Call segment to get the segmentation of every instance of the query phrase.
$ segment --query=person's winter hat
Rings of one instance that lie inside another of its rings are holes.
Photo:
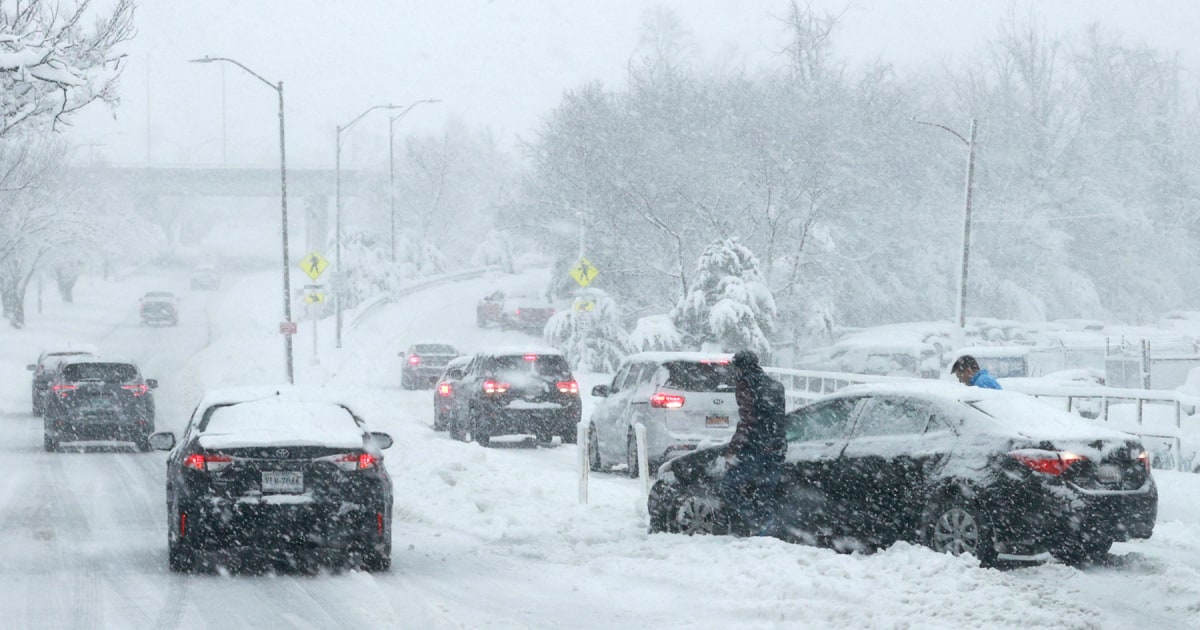
[[[759,366],[759,360],[757,355],[752,351],[747,349],[743,349],[734,354],[732,361],[734,367],[740,370],[752,369]]]

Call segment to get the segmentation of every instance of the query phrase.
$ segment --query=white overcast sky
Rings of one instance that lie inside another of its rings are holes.
[[[785,0],[267,0],[140,0],[137,15],[138,36],[129,45],[119,108],[95,104],[78,116],[66,136],[82,146],[76,159],[104,159],[120,163],[221,164],[224,148],[230,164],[272,164],[278,160],[277,93],[232,66],[188,64],[189,59],[210,55],[235,58],[268,79],[285,81],[289,164],[333,166],[335,130],[372,105],[438,98],[444,103],[415,107],[397,126],[397,133],[438,130],[451,117],[472,126],[489,126],[507,147],[528,136],[566,89],[594,80],[619,87],[637,42],[643,14],[655,5],[674,8],[694,37],[697,63],[765,65],[787,38],[779,18],[787,13]],[[1200,22],[1200,2],[1189,0],[1025,0],[1015,4],[1002,0],[811,0],[815,9],[843,13],[834,38],[836,54],[855,63],[880,58],[894,63],[901,72],[920,70],[970,52],[992,36],[1012,5],[1024,13],[1030,5],[1049,31],[1075,36],[1094,21],[1123,33],[1127,42],[1141,42],[1179,53],[1188,66],[1200,69],[1200,49],[1195,28]],[[374,112],[346,134],[344,163],[363,165],[386,158],[388,112]]]

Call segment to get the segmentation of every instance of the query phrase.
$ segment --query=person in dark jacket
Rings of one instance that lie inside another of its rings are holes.
[[[785,422],[785,395],[783,385],[764,372],[755,353],[749,350],[742,350],[734,355],[732,362],[737,374],[736,391],[739,419],[734,435],[725,451],[726,471],[721,481],[720,492],[733,520],[731,527],[735,533],[770,535],[773,529],[773,495],[779,480],[786,451]]]
[[[981,369],[976,359],[970,355],[963,355],[956,360],[952,366],[951,371],[961,383],[966,385],[999,390],[1002,388],[986,369]]]

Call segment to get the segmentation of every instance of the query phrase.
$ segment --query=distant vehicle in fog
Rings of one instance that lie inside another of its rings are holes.
[[[194,270],[191,277],[190,284],[191,289],[196,290],[217,290],[220,286],[220,279],[216,267],[212,265],[199,265]]]
[[[158,386],[156,379],[144,379],[135,363],[85,359],[65,362],[50,383],[48,395],[44,405],[44,446],[46,451],[57,451],[62,443],[75,442],[110,441],[131,442],[141,451],[150,451],[149,436],[154,432],[155,406],[152,390]]]
[[[139,312],[142,325],[157,325],[178,326],[179,310],[178,299],[173,293],[165,291],[152,291],[145,294],[139,301]]]
[[[451,434],[465,440],[468,435],[482,446],[489,446],[494,436],[531,436],[542,442],[550,442],[554,436],[560,436],[563,443],[575,443],[581,412],[579,387],[564,356],[557,349],[521,346],[491,349],[475,353],[465,369],[459,386],[452,391],[453,411],[448,421]]]
[[[544,297],[533,291],[516,291],[512,292],[496,291],[481,299],[477,305],[477,326],[482,327],[498,327],[504,329],[512,329],[539,334],[556,311],[555,307]]]
[[[94,346],[86,344],[67,344],[62,347],[42,351],[35,363],[26,366],[27,370],[32,372],[31,395],[31,406],[33,415],[42,415],[45,401],[51,383],[56,377],[61,365],[70,360],[95,357],[98,353]]]
[[[260,387],[213,391],[203,396],[178,443],[171,431],[152,435],[154,449],[171,450],[166,467],[169,568],[179,573],[202,567],[213,553],[266,553],[292,559],[297,554],[334,554],[333,560],[350,561],[370,571],[386,571],[391,565],[392,485],[381,451],[393,444],[389,434],[369,431],[364,421],[343,402],[317,394],[290,389]]]
[[[407,350],[400,355],[403,361],[400,378],[401,386],[405,389],[410,389],[426,388],[432,386],[443,373],[447,364],[453,359],[462,355],[452,344],[437,342],[419,342],[409,346]]]
[[[454,394],[460,385],[464,370],[472,358],[468,356],[461,356],[453,359],[447,364],[443,373],[434,386],[434,396],[433,400],[434,412],[433,428],[437,431],[445,431],[452,426],[459,427],[457,423],[452,422],[454,410]],[[464,438],[456,433],[452,437],[459,440]]]

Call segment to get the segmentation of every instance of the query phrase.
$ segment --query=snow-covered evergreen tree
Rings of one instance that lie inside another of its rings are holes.
[[[776,309],[774,298],[763,277],[758,260],[751,251],[740,243],[737,238],[724,238],[712,242],[700,256],[695,275],[689,291],[672,310],[671,317],[690,345],[698,347],[707,344],[714,344],[727,352],[748,348],[767,356],[772,348],[767,336],[773,331]]]
[[[637,352],[664,351],[676,351],[684,349],[685,344],[681,334],[669,315],[659,314],[639,318],[630,336],[632,351]]]
[[[605,292],[595,289],[584,289],[577,294],[571,309],[558,312],[549,320],[543,332],[546,342],[562,351],[573,369],[580,369],[595,372],[611,372],[615,370],[620,360],[630,352],[631,347],[629,337],[621,325],[620,313],[615,301]]]

